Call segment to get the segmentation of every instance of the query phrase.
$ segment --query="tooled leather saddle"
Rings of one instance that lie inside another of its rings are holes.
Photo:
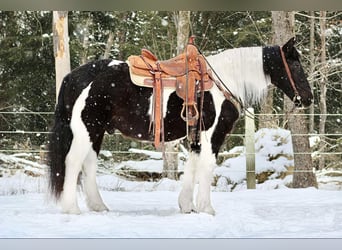
[[[175,89],[177,94],[183,101],[183,107],[180,115],[189,127],[193,127],[197,125],[201,113],[198,109],[197,99],[198,100],[197,94],[202,93],[203,99],[203,92],[212,88],[214,81],[211,72],[207,67],[205,59],[194,44],[194,37],[190,37],[189,41],[185,48],[184,52],[169,60],[159,61],[155,55],[150,51],[142,48],[141,55],[133,55],[128,57],[127,62],[129,66],[132,82],[138,86],[149,87],[153,88],[153,112],[154,136],[154,146],[159,149],[161,139],[163,141],[163,115],[162,104],[163,88],[170,88]]]

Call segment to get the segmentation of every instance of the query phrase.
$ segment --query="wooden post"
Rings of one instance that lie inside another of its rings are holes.
[[[247,189],[255,189],[256,187],[255,165],[255,130],[254,113],[254,109],[252,108],[247,108],[248,112],[246,113],[245,122],[245,137],[246,159],[246,169]]]

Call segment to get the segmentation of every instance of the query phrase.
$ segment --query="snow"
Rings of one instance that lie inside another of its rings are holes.
[[[31,194],[12,196],[1,196],[1,213],[0,224],[2,229],[0,233],[1,238],[119,238],[278,238],[324,238],[328,237],[339,238],[342,234],[342,200],[340,191],[326,191],[310,188],[306,189],[250,190],[235,192],[212,192],[213,205],[216,209],[216,216],[205,214],[180,214],[177,202],[178,192],[170,191],[136,192],[123,192],[101,191],[103,196],[111,210],[103,213],[87,212],[86,208],[82,207],[83,214],[79,215],[71,215],[61,214],[56,206],[47,202],[44,194]]]
[[[255,150],[256,154],[255,158],[256,166],[256,174],[269,171],[274,172],[273,178],[278,177],[282,172],[286,172],[288,167],[294,166],[293,158],[292,141],[291,136],[289,131],[284,129],[268,129],[266,128],[258,130],[255,134]],[[232,183],[242,183],[246,178],[246,155],[244,147],[235,147],[228,152],[224,152],[227,154],[240,154],[236,157],[234,157],[227,160],[219,167],[215,169],[216,175],[229,179]]]
[[[245,147],[236,147],[224,153],[231,156],[215,169],[216,186],[212,186],[212,204],[216,211],[216,216],[201,213],[181,214],[178,205],[178,197],[182,182],[164,178],[158,181],[130,181],[114,174],[118,171],[124,169],[162,173],[161,153],[135,149],[129,151],[147,155],[149,159],[142,161],[126,161],[114,164],[100,159],[100,170],[96,178],[101,194],[110,211],[98,213],[87,210],[84,194],[79,191],[78,198],[82,214],[78,215],[61,214],[58,204],[54,203],[47,193],[46,166],[23,158],[30,155],[8,155],[0,154],[0,215],[0,238],[173,238],[342,238],[342,173],[335,170],[325,170],[316,173],[319,184],[319,189],[312,188],[298,189],[287,188],[292,179],[291,173],[282,179],[278,176],[293,165],[291,139],[288,131],[277,129],[265,129],[256,133],[256,172],[272,171],[271,177],[262,183],[258,183],[255,190],[247,190],[245,179]],[[111,158],[112,154],[107,151],[101,151],[100,157]],[[186,158],[186,152],[182,152],[179,162],[183,163],[181,158]],[[109,166],[105,164],[111,164],[112,172],[108,172]]]
[[[161,25],[165,27],[169,26],[168,25],[168,21],[164,19],[161,20]]]

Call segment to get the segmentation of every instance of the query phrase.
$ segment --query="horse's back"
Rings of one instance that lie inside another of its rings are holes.
[[[64,77],[62,84],[61,90],[59,94],[59,102],[63,101],[64,105],[71,108],[74,104],[76,100],[84,89],[99,75],[110,68],[108,65],[111,61],[110,59],[103,59],[84,64],[76,68]]]

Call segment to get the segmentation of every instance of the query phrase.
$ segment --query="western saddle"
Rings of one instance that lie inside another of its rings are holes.
[[[188,127],[197,127],[198,120],[201,119],[201,105],[199,111],[197,102],[200,95],[200,102],[203,103],[204,92],[212,88],[213,84],[213,79],[210,71],[207,67],[205,59],[199,52],[197,48],[194,44],[194,37],[190,37],[189,41],[185,48],[184,52],[171,59],[163,61],[159,61],[155,55],[150,51],[142,48],[141,55],[133,55],[128,57],[127,61],[129,66],[132,82],[139,86],[148,87],[153,88],[153,112],[152,116],[154,127],[154,144],[157,149],[160,145],[160,140],[164,141],[163,110],[163,89],[168,88],[175,89],[177,94],[183,101],[183,107],[180,116],[186,122]]]

